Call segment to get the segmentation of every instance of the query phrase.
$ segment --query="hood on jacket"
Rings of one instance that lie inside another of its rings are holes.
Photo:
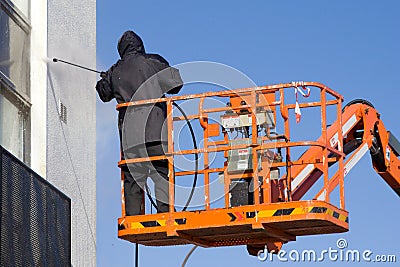
[[[126,31],[121,37],[118,42],[117,48],[120,56],[122,59],[125,55],[135,53],[145,53],[145,51],[142,39],[135,33],[132,31]]]

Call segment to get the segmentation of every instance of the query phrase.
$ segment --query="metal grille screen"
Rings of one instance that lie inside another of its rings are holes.
[[[70,199],[0,146],[0,167],[1,179],[0,183],[1,197],[1,251],[0,266],[71,266],[71,204]]]

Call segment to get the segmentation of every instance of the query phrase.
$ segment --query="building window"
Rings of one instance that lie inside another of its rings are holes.
[[[30,74],[30,38],[29,11],[29,0],[0,0],[0,144],[20,159],[29,165],[30,159]]]
[[[17,9],[28,18],[29,18],[30,12],[29,13],[30,1],[28,0],[9,0],[7,1],[11,3],[11,5],[14,5],[16,9]]]

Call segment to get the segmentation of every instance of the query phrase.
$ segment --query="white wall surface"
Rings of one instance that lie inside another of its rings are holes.
[[[72,208],[72,266],[96,266],[96,174],[95,170],[96,142],[95,108],[96,98],[95,84],[96,80],[96,74],[61,63],[49,63],[47,81],[47,179],[63,192],[71,198]],[[55,57],[93,68],[96,66],[96,0],[47,0],[48,19],[47,24],[48,33],[47,53],[49,58]],[[67,123],[62,122],[57,111],[59,100],[67,107]]]
[[[35,0],[35,4],[31,10],[31,64],[30,69],[31,75],[31,101],[32,105],[31,110],[31,168],[43,177],[46,177],[46,149],[47,145],[46,141],[47,121],[47,55],[47,0]]]

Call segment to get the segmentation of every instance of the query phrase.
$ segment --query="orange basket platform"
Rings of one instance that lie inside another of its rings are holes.
[[[348,212],[322,201],[313,200],[311,201],[299,201],[248,206],[197,211],[191,211],[132,216],[123,217],[118,220],[119,225],[118,238],[148,246],[164,246],[190,244],[196,244],[203,247],[212,247],[295,241],[297,236],[348,232]]]

